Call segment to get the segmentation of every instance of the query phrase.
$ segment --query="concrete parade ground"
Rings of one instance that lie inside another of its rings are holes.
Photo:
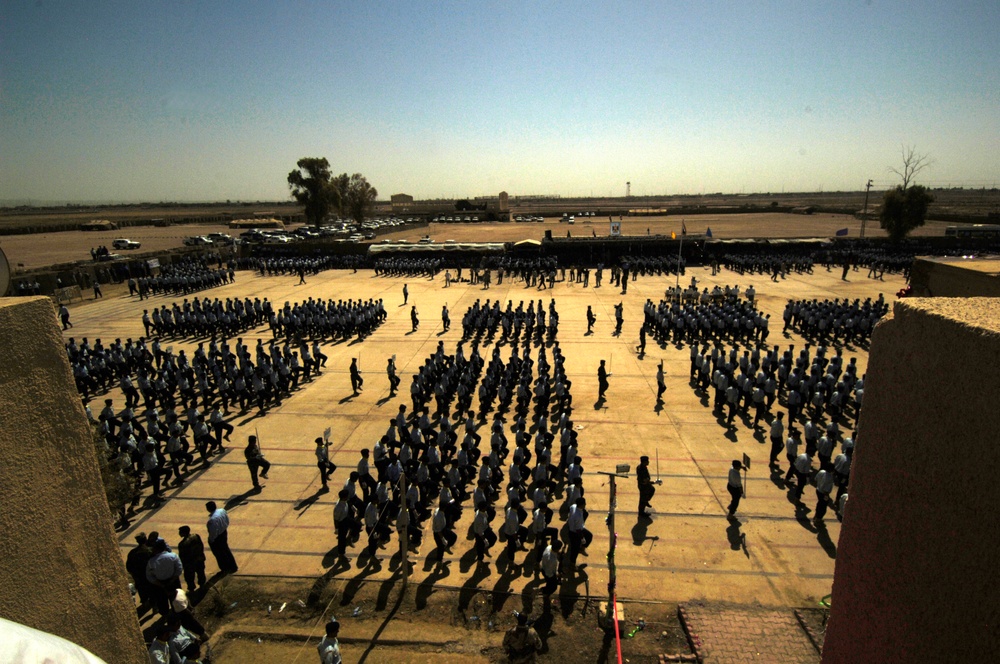
[[[275,307],[308,299],[383,298],[389,319],[362,343],[322,344],[329,359],[324,372],[267,413],[230,411],[235,431],[225,453],[178,488],[170,487],[161,506],[140,509],[120,538],[123,556],[134,544],[133,534],[155,530],[175,545],[179,526],[187,524],[204,537],[207,499],[230,503],[230,541],[243,575],[318,578],[336,566],[336,578],[386,579],[398,568],[397,537],[380,551],[381,566],[357,565],[364,538],[348,551],[351,566],[337,561],[332,513],[337,491],[357,464],[360,449],[372,447],[402,403],[410,409],[409,378],[442,341],[450,354],[462,336],[461,317],[476,300],[555,301],[560,320],[558,337],[570,381],[589,518],[587,526],[595,535],[582,572],[562,590],[597,596],[606,594],[609,492],[604,472],[626,463],[634,469],[629,479],[620,480],[616,515],[618,591],[622,599],[680,602],[701,599],[784,607],[813,605],[831,591],[840,524],[831,510],[819,530],[810,520],[816,493],[808,487],[798,508],[780,478],[769,471],[767,433],[739,421],[732,431],[712,413],[711,395],[697,394],[689,383],[689,346],[658,346],[650,336],[644,358],[635,353],[646,298],[658,302],[675,277],[639,276],[623,297],[606,270],[601,289],[574,284],[559,281],[552,290],[539,291],[508,279],[486,291],[464,282],[444,288],[443,272],[434,279],[377,277],[370,271],[335,270],[308,277],[304,286],[293,276],[265,277],[238,271],[236,283],[189,295],[208,298],[267,297]],[[682,286],[696,276],[700,287],[755,284],[760,309],[771,315],[769,344],[799,350],[807,343],[796,334],[782,335],[782,310],[789,298],[875,298],[881,291],[890,302],[904,284],[902,276],[886,274],[884,282],[867,279],[864,267],[842,282],[840,270],[793,274],[775,283],[766,275],[743,276],[725,269],[712,278],[710,268],[688,268]],[[464,539],[474,514],[468,499],[455,531],[460,537],[442,566],[427,558],[434,547],[428,519],[419,552],[409,554],[416,583],[430,578],[439,586],[519,591],[534,580],[533,553],[516,575],[496,570],[504,545],[494,545],[488,573],[475,565],[472,541]],[[88,300],[71,308],[73,327],[65,337],[111,340],[142,337],[141,310],[183,299],[160,295],[142,303],[119,288],[107,289],[104,300]],[[663,479],[652,502],[655,513],[651,521],[637,521],[634,470],[642,454],[650,455],[652,473]],[[752,461],[738,524],[726,520],[726,476],[732,461],[747,454]],[[247,436],[256,433],[272,467],[261,491],[254,494],[242,452]],[[332,427],[331,459],[338,466],[329,493],[321,493],[313,440]],[[598,360],[605,359],[612,374],[606,404],[596,408]],[[394,353],[401,382],[399,394],[390,400],[384,365]],[[353,398],[348,370],[352,357],[358,357],[365,380],[364,392]],[[667,389],[663,406],[656,407],[656,367],[664,359]],[[403,283],[420,315],[420,328],[411,334],[410,305],[403,306]],[[264,325],[242,336],[249,347],[272,336]],[[857,357],[861,376],[869,360],[865,348],[847,347],[845,358]],[[625,303],[622,336],[614,337],[614,304]],[[586,335],[586,308],[591,304],[598,318],[592,335]],[[440,313],[447,303],[454,324],[443,334]],[[195,343],[168,341],[163,346],[192,351]],[[116,409],[125,406],[119,390],[113,391]],[[486,446],[491,415],[480,429]],[[488,344],[479,349],[487,363],[493,348]],[[511,350],[504,344],[501,355],[506,362]],[[215,572],[215,561],[209,556],[208,573]],[[93,404],[95,415],[103,405],[98,397]]]

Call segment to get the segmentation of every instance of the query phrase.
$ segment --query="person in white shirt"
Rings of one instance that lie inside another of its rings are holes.
[[[340,626],[339,621],[332,619],[327,622],[325,630],[326,634],[317,647],[320,659],[320,664],[342,664],[342,659],[340,651],[338,638]]]
[[[742,469],[742,463],[738,460],[734,460],[728,474],[727,489],[730,494],[732,499],[728,507],[728,518],[732,520],[743,496],[743,488],[740,473]]]
[[[545,581],[542,591],[546,601],[558,587],[559,583],[561,560],[560,552],[561,546],[561,542],[557,539],[553,539],[552,543],[548,545],[542,553],[540,568]]]
[[[807,482],[809,473],[811,469],[811,459],[804,451],[796,456],[792,463],[792,470],[797,481],[797,485],[793,490],[793,494],[797,500],[801,499],[802,493]]]
[[[817,505],[814,514],[814,522],[818,523],[822,521],[831,502],[830,494],[834,485],[834,477],[832,471],[822,470],[816,474],[816,485]]]
[[[795,461],[799,454],[799,438],[796,431],[796,434],[789,435],[786,441],[785,446],[786,458],[789,464],[789,468],[784,477],[786,484],[790,482],[795,472]]]
[[[584,527],[588,513],[586,509],[586,499],[581,497],[576,502],[570,509],[567,521],[567,527],[570,541],[569,550],[569,568],[575,570],[577,555],[589,545],[593,538],[592,533]]]
[[[853,447],[850,447],[843,453],[837,456],[833,463],[833,467],[835,478],[835,483],[839,488],[835,499],[839,501],[842,495],[846,493],[848,488],[851,465],[853,453]]]
[[[776,467],[778,458],[783,446],[784,438],[784,425],[783,421],[784,413],[779,411],[770,426],[770,438],[771,446],[769,464]]]

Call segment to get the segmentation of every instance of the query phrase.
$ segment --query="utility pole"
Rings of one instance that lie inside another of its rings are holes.
[[[861,239],[864,239],[865,235],[865,231],[867,218],[867,213],[869,194],[870,189],[873,183],[871,179],[869,179],[866,185],[866,193],[863,212],[860,236]]]
[[[630,468],[629,464],[621,464],[616,466],[616,472],[599,471],[598,474],[605,475],[609,478],[609,486],[610,496],[607,523],[609,530],[609,542],[608,565],[609,572],[608,593],[608,602],[605,623],[607,629],[612,629],[615,621],[616,583],[616,576],[615,555],[617,535],[615,529],[616,489],[616,478],[628,478]]]

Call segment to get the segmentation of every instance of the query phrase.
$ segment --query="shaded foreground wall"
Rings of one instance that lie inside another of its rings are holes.
[[[0,299],[0,534],[0,616],[60,636],[83,646],[111,664],[148,662],[128,585],[129,581],[116,542],[87,419],[76,391],[50,299],[42,297]]]
[[[1000,661],[1000,515],[1000,299],[913,298],[896,302],[893,315],[876,326],[872,341],[858,446],[853,463],[850,495],[839,543],[830,616],[823,657],[825,663],[860,662],[967,662]]]

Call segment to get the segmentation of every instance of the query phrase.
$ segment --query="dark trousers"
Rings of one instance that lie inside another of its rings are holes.
[[[185,581],[189,591],[195,590],[195,582],[197,578],[198,585],[203,586],[206,584],[205,562],[202,560],[200,563],[196,564],[189,561],[183,565],[183,569]]]
[[[771,447],[769,460],[771,465],[775,465],[784,446],[780,437],[776,436],[771,438]]]
[[[173,614],[180,620],[181,625],[187,630],[200,637],[205,636],[206,630],[193,614],[190,609],[185,609],[183,612]]]
[[[321,461],[317,463],[320,474],[322,485],[325,489],[328,485],[329,478],[336,469],[336,465],[329,461]]]
[[[728,507],[728,512],[729,516],[734,515],[739,506],[742,496],[742,488],[733,487],[727,484],[727,489],[731,495],[732,499]]]
[[[260,474],[266,476],[270,468],[270,463],[264,458],[246,460],[248,468],[249,468],[254,488],[259,486],[258,471],[260,471]]]
[[[545,576],[545,584],[542,590],[543,595],[549,596],[557,590],[559,585],[559,575],[557,574],[551,577]]]
[[[650,506],[650,502],[655,492],[655,486],[651,485],[643,485],[639,486],[639,496],[638,515],[643,516],[646,508]]]
[[[223,436],[227,441],[235,429],[231,424],[224,422],[213,425],[215,431],[216,443],[217,447],[221,449]]]
[[[819,520],[823,519],[828,509],[829,494],[824,494],[817,490],[816,492],[817,498],[817,505],[815,510],[814,519]]]
[[[227,573],[235,573],[238,569],[237,564],[228,544],[228,533],[226,530],[209,543],[210,548],[216,559],[220,570]]]

